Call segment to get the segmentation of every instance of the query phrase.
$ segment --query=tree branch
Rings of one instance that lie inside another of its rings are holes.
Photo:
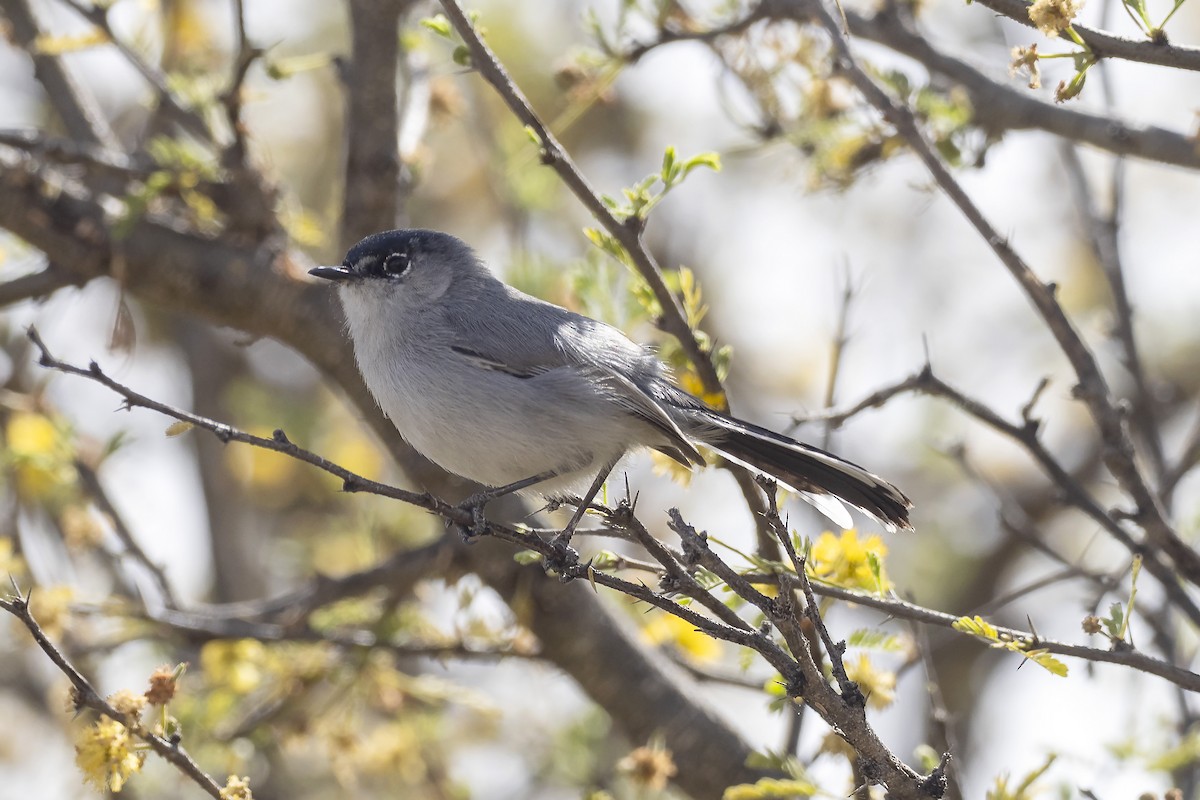
[[[221,799],[221,786],[211,777],[205,773],[179,745],[147,731],[140,722],[115,709],[93,688],[89,682],[48,638],[34,619],[29,608],[28,596],[18,596],[10,599],[0,599],[0,608],[15,616],[29,631],[40,648],[57,668],[68,678],[74,689],[74,697],[79,706],[90,708],[122,724],[148,745],[158,755],[171,764],[213,798]]]
[[[1156,494],[1150,487],[1136,462],[1132,444],[1121,413],[1113,401],[1108,385],[1093,355],[1056,299],[1056,285],[1042,282],[1016,252],[1007,240],[996,231],[970,199],[926,140],[909,108],[896,102],[860,68],[836,21],[823,7],[814,2],[811,10],[830,37],[842,70],[864,97],[901,135],[930,172],[936,182],[993,251],[1034,307],[1075,371],[1078,382],[1073,394],[1085,404],[1105,445],[1105,464],[1136,505],[1135,519],[1155,544],[1174,561],[1179,572],[1194,584],[1200,585],[1200,554],[1180,539],[1167,520]]]
[[[62,60],[56,56],[34,52],[34,43],[41,32],[29,0],[0,0],[0,5],[11,24],[15,43],[32,56],[36,79],[43,85],[49,100],[62,120],[71,138],[77,142],[113,151],[120,149],[117,138],[93,97],[77,83]]]
[[[1127,39],[1108,32],[1073,23],[1072,27],[1095,55],[1101,58],[1113,58],[1192,71],[1200,70],[1200,49],[1169,44],[1166,40],[1161,41]],[[1036,28],[1029,16],[1029,5],[1023,0],[977,0],[979,4],[1030,28]]]

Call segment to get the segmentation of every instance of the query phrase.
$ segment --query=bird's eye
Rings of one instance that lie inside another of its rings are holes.
[[[395,252],[388,255],[383,262],[383,270],[386,275],[395,277],[404,274],[409,268],[411,264],[411,260],[408,253]]]

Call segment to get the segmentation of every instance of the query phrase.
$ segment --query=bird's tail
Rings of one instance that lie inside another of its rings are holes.
[[[690,433],[700,441],[732,460],[764,474],[802,495],[819,510],[846,529],[852,526],[849,516],[834,497],[876,518],[889,529],[913,529],[907,513],[913,504],[897,487],[857,465],[817,448],[709,409],[689,409],[685,413],[692,423]]]

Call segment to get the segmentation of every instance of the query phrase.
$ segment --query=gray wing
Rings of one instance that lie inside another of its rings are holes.
[[[664,367],[648,350],[632,342],[616,328],[524,294],[498,281],[473,287],[454,287],[473,290],[478,294],[460,307],[473,309],[476,313],[458,315],[447,321],[456,335],[452,350],[483,368],[503,373],[518,379],[528,379],[553,370],[569,370],[610,396],[624,410],[650,424],[666,438],[670,445],[657,448],[684,465],[702,465],[705,460],[688,440],[665,407],[645,388],[661,383]]]

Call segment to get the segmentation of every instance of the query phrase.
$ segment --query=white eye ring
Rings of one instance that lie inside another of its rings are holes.
[[[411,267],[411,259],[408,253],[400,252],[389,253],[383,263],[383,270],[386,275],[396,277],[404,274]]]

